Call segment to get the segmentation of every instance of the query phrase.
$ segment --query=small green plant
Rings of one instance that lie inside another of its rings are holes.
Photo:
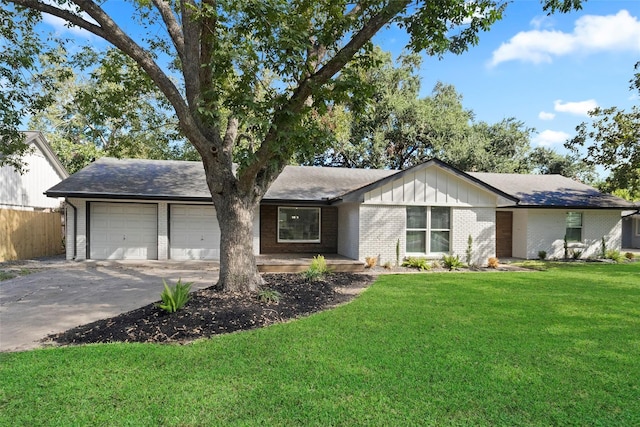
[[[15,277],[15,275],[9,272],[1,271],[0,272],[0,281],[5,280],[11,279]]]
[[[327,265],[325,257],[321,255],[316,255],[313,259],[308,269],[303,272],[303,276],[308,280],[312,281],[316,281],[322,279],[324,275],[330,272],[330,270]]]
[[[580,259],[583,253],[583,251],[579,250],[573,250],[572,253],[572,257],[575,261],[576,260]]]
[[[180,309],[189,301],[190,297],[189,293],[192,283],[190,282],[183,284],[180,278],[174,287],[169,287],[163,278],[164,289],[161,295],[162,303],[158,303],[157,306],[169,313],[173,313]]]
[[[396,255],[396,267],[400,265],[400,239],[398,239],[396,243],[396,249],[395,247]]]
[[[443,265],[451,271],[452,270],[456,270],[463,267],[464,263],[460,260],[458,255],[443,255],[442,261]]]
[[[392,263],[390,261],[386,261],[383,265],[383,269],[384,268],[388,270],[392,268]]]
[[[606,258],[607,248],[606,243],[604,235],[601,240],[601,256],[602,258]]]
[[[471,235],[469,235],[467,244],[468,243],[466,251],[466,261],[467,265],[471,266],[472,264],[472,249],[473,239]]]
[[[420,270],[423,271],[427,271],[431,269],[431,267],[425,258],[413,257],[409,257],[403,261],[402,266],[411,268],[415,268]]]
[[[538,258],[541,260],[545,260],[547,257],[547,252],[543,250],[539,250],[541,251],[538,251]]]
[[[631,260],[635,259],[634,258],[634,254],[630,252],[626,252],[624,255],[626,259]]]
[[[277,304],[281,298],[281,293],[275,290],[266,288],[268,289],[261,289],[258,293],[257,297],[260,302],[263,302],[268,304],[273,303]]]
[[[607,250],[606,254],[605,255],[605,259],[609,259],[615,262],[616,263],[620,263],[624,261],[625,259],[624,255],[622,255],[619,251],[615,250],[611,249],[613,250]]]

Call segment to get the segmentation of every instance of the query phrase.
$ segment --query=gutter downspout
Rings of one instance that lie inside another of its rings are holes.
[[[72,260],[76,260],[77,256],[77,207],[75,206],[65,198],[65,203],[72,207],[74,211],[73,237],[73,255]]]

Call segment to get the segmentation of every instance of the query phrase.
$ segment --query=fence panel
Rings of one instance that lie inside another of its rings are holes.
[[[63,238],[61,221],[62,217],[60,212],[41,212],[0,209],[0,261],[23,259],[27,259],[35,257],[56,255],[64,252],[63,245]]]

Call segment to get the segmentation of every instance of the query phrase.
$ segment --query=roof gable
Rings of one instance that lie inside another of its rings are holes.
[[[70,175],[50,146],[41,132],[35,131],[27,131],[23,133],[26,135],[25,144],[31,144],[39,150],[51,166],[59,176],[61,180],[66,178]]]
[[[432,159],[426,162],[388,176],[354,191],[343,195],[341,199],[346,202],[417,203],[451,205],[468,205],[480,203],[489,203],[486,196],[499,198],[493,200],[491,204],[510,205],[517,203],[518,199],[477,179],[470,175],[457,169],[450,165],[437,159]],[[437,171],[441,171],[439,183]],[[448,188],[454,184],[457,188]]]

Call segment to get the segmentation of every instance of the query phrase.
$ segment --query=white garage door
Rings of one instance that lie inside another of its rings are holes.
[[[170,258],[178,260],[220,259],[220,231],[214,207],[209,205],[171,205],[170,214]]]
[[[90,212],[90,259],[131,259],[136,260],[157,259],[157,204],[107,203],[91,203]]]

